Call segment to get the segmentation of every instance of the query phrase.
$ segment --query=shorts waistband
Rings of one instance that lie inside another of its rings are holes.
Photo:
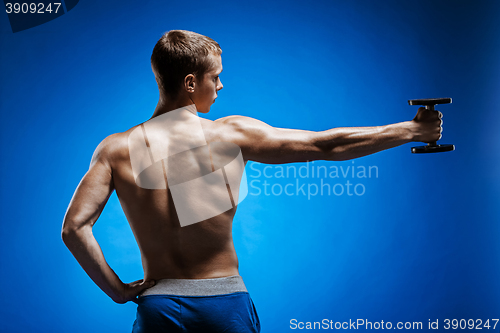
[[[242,278],[239,274],[227,277],[204,279],[159,279],[154,286],[145,290],[140,296],[155,295],[167,295],[190,296],[204,296],[219,295],[240,292],[248,292]]]

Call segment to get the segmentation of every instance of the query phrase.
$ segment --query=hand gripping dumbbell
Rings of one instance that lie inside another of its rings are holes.
[[[411,148],[412,153],[429,153],[444,152],[453,151],[456,147],[452,144],[444,144],[438,145],[437,142],[432,142],[427,144],[427,146],[417,146]],[[447,104],[452,103],[452,98],[438,98],[436,99],[420,99],[408,100],[409,105],[421,105],[425,107],[425,109],[435,111],[435,104]]]

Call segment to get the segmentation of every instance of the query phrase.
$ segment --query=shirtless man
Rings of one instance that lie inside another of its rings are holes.
[[[221,50],[218,44],[210,38],[189,31],[173,30],[163,35],[154,48],[151,60],[160,93],[159,101],[151,119],[124,132],[111,135],[103,140],[95,150],[89,169],[78,186],[65,215],[62,232],[63,241],[92,280],[116,303],[135,301],[138,305],[137,318],[134,324],[134,332],[155,332],[167,330],[174,332],[260,332],[260,323],[254,306],[238,270],[238,260],[232,240],[232,223],[236,208],[234,201],[231,209],[197,223],[181,226],[167,176],[165,190],[140,187],[133,169],[129,138],[134,130],[158,118],[177,112],[207,113],[223,86],[219,77],[222,71]],[[276,164],[322,160],[338,161],[356,158],[414,141],[433,142],[441,138],[442,113],[420,108],[413,120],[384,126],[368,127],[338,128],[317,132],[272,127],[258,120],[241,116],[230,116],[213,121],[199,118],[206,143],[225,142],[237,145],[241,150],[244,163],[251,161]],[[92,232],[92,228],[114,190],[115,190],[141,251],[144,279],[124,284],[109,266]],[[167,135],[172,129],[155,126],[155,132],[148,132],[147,136]],[[186,140],[192,137],[192,133],[183,129]],[[176,135],[177,140],[182,140],[182,135]],[[154,144],[163,144],[161,139]]]

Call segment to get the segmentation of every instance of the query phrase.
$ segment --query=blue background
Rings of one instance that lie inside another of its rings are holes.
[[[43,25],[13,35],[6,14],[0,14],[1,204],[1,278],[0,332],[130,332],[135,315],[136,304],[116,305],[93,284],[61,241],[60,231],[65,210],[100,140],[113,133],[123,131],[150,118],[159,96],[149,60],[154,45],[165,30],[186,29],[210,36],[221,45],[224,70],[221,76],[224,87],[207,118],[214,119],[233,114],[255,117],[274,126],[320,130],[341,126],[370,126],[410,120],[418,109],[407,105],[408,98],[453,97],[453,104],[439,107],[444,114],[444,142],[455,143],[457,150],[449,154],[411,155],[410,144],[352,161],[316,163],[329,166],[378,166],[379,178],[351,179],[351,183],[363,183],[367,191],[361,196],[282,196],[251,195],[242,203],[234,221],[234,238],[242,275],[256,305],[264,332],[287,332],[291,318],[301,321],[365,319],[375,322],[421,321],[426,329],[428,320],[464,319],[500,318],[500,182],[499,171],[500,115],[497,98],[500,90],[500,1],[253,1],[249,2],[111,1],[82,0],[71,12]],[[143,277],[140,255],[117,198],[113,195],[93,230],[111,266],[126,283]],[[248,181],[255,179],[256,172],[247,166]],[[285,184],[291,180],[272,178],[267,182]],[[328,179],[329,184],[345,183],[346,179]]]

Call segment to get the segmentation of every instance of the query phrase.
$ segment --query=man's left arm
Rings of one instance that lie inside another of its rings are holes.
[[[111,136],[102,141],[94,153],[90,167],[78,186],[69,205],[64,219],[62,231],[62,239],[82,267],[93,281],[114,301],[118,303],[125,303],[136,298],[139,293],[153,285],[153,281],[144,282],[140,280],[127,284],[123,283],[107,263],[102,251],[93,234],[92,229],[114,189],[112,171],[109,160],[113,140]]]
[[[361,127],[340,127],[318,132],[302,130],[272,127],[261,121],[248,117],[232,116],[219,119],[213,123],[219,127],[219,140],[232,142],[238,145],[242,150],[244,159],[264,163],[275,164],[324,160],[337,161],[353,159],[398,146],[412,141],[427,142],[432,142],[440,140],[442,128],[441,112],[420,108],[413,120],[383,126]]]

